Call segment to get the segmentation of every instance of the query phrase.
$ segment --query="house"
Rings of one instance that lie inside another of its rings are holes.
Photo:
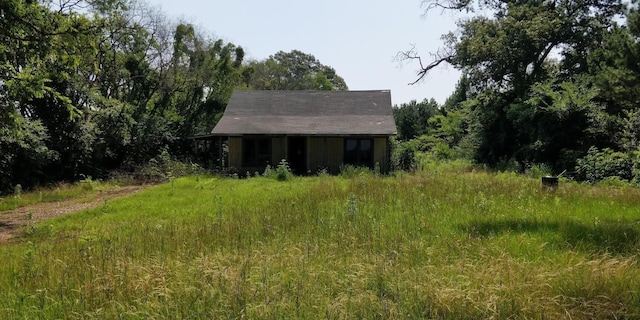
[[[383,172],[389,170],[390,160],[389,137],[397,133],[392,111],[390,90],[378,91],[234,91],[221,119],[212,131],[210,137],[228,137],[228,166],[235,168],[242,172],[262,172],[266,165],[277,166],[282,159],[286,159],[294,173],[303,174],[324,169],[330,172],[339,172],[341,166],[348,165],[373,167],[377,164]]]

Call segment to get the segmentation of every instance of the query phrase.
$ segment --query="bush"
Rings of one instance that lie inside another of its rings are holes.
[[[632,181],[632,184],[637,187],[640,187],[640,150],[633,152],[633,162],[632,173],[634,177]]]
[[[578,179],[591,183],[595,183],[610,177],[617,177],[627,182],[634,180],[634,161],[635,156],[631,153],[616,152],[608,148],[601,150],[595,147],[591,147],[588,151],[587,155],[577,160],[576,171]]]
[[[552,168],[549,165],[545,164],[534,164],[527,168],[526,170],[526,174],[534,178],[540,178],[544,176],[551,176],[553,172]]]
[[[157,183],[166,182],[172,179],[188,175],[203,173],[204,169],[197,164],[178,161],[179,160],[174,160],[167,150],[163,150],[161,154],[151,159],[144,165],[134,167],[133,172],[133,181],[140,183]]]
[[[290,180],[293,176],[293,175],[289,166],[286,160],[282,159],[279,164],[275,171],[277,181],[286,181]]]
[[[393,170],[398,170],[411,171],[417,169],[416,153],[417,151],[416,144],[413,140],[405,141],[398,141],[394,139],[391,139],[391,162]]]
[[[470,159],[471,151],[470,151],[473,146],[474,140],[470,138],[465,141],[465,145],[461,147],[457,146],[452,147],[444,139],[429,135],[425,135],[406,141],[391,140],[391,166],[393,170],[398,170],[413,171],[419,169],[425,160],[432,161],[437,161],[461,159]]]
[[[267,165],[264,170],[262,176],[265,177],[271,178],[275,177],[275,173],[271,166],[269,165]]]
[[[628,181],[624,180],[617,176],[611,176],[605,178],[601,180],[596,183],[597,186],[608,187],[621,188],[630,186],[630,184]]]
[[[442,141],[438,141],[434,146],[433,145],[432,152],[437,159],[444,160],[448,160],[453,159],[457,156],[456,155],[455,151],[450,148],[448,144]]]
[[[344,165],[340,167],[340,176],[346,178],[354,178],[360,176],[367,175],[371,173],[370,169],[367,167],[361,167],[350,165]]]

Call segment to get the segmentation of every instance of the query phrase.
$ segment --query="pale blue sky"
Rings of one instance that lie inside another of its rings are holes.
[[[436,52],[442,43],[439,36],[455,29],[455,16],[432,11],[425,17],[421,8],[421,0],[331,0],[327,1],[311,0],[273,0],[269,1],[225,0],[146,0],[153,6],[158,5],[169,18],[185,20],[203,28],[217,37],[243,47],[247,53],[247,58],[261,60],[281,50],[286,52],[296,49],[315,56],[321,63],[333,67],[345,80],[350,90],[366,90],[391,89],[393,105],[421,99],[434,98],[441,103],[451,94],[460,75],[458,71],[450,66],[433,71],[424,81],[412,86],[407,84],[416,80],[417,63],[399,65],[395,58],[398,51],[410,49],[414,44],[426,64],[429,59],[429,52]]]

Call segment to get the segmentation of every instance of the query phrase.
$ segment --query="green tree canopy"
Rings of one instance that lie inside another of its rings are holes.
[[[480,14],[459,20],[458,29],[443,36],[444,46],[430,63],[420,66],[417,82],[430,71],[443,63],[447,63],[462,71],[468,77],[467,104],[473,114],[474,126],[479,142],[475,159],[493,165],[509,160],[516,160],[523,166],[533,162],[546,162],[561,167],[572,166],[580,155],[585,154],[591,145],[607,146],[616,141],[612,126],[617,120],[611,117],[626,107],[614,105],[623,102],[617,98],[606,100],[611,91],[600,90],[608,83],[622,91],[633,101],[635,92],[621,88],[626,78],[611,78],[612,73],[606,71],[598,81],[593,73],[604,68],[594,66],[594,61],[607,61],[593,55],[622,55],[628,57],[622,47],[603,49],[603,44],[621,42],[610,38],[621,30],[615,21],[626,12],[620,0],[578,0],[560,1],[538,0],[517,1],[503,0],[482,1],[464,0],[431,0],[425,2],[427,10],[437,9],[473,12],[480,9]],[[422,60],[414,50],[401,53],[402,58],[410,60]],[[624,58],[611,57],[616,62],[619,66]],[[622,68],[634,74],[629,68]]]
[[[439,108],[437,102],[433,99],[425,99],[419,103],[415,100],[394,107],[393,112],[398,130],[398,134],[397,138],[400,140],[405,140],[412,139],[425,134],[429,133],[430,129],[429,119],[439,113]]]
[[[248,64],[253,71],[247,84],[252,88],[258,90],[349,90],[343,78],[339,76],[333,68],[322,64],[312,55],[296,50],[287,53],[281,51],[262,61],[254,61]]]
[[[0,193],[10,191],[17,183],[27,188],[36,184],[60,180],[73,180],[88,176],[104,177],[110,170],[137,167],[165,150],[174,155],[188,156],[187,137],[209,131],[222,112],[234,88],[241,85],[245,69],[243,65],[244,53],[242,48],[207,35],[188,23],[177,23],[167,20],[160,11],[138,0],[38,1],[0,0],[0,172]]]

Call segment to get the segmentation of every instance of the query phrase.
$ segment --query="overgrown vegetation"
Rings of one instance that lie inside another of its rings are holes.
[[[13,209],[33,204],[45,202],[54,202],[77,197],[90,193],[115,188],[116,184],[109,182],[95,181],[90,178],[86,178],[73,184],[65,183],[61,183],[55,186],[49,187],[40,187],[34,190],[27,192],[23,192],[20,185],[16,185],[14,193],[0,198],[0,215],[2,214],[1,211]]]
[[[637,168],[640,136],[639,100],[640,70],[636,62],[640,57],[640,16],[637,4],[616,0],[593,2],[579,0],[554,3],[543,1],[512,2],[499,0],[491,1],[428,0],[423,2],[426,13],[431,14],[441,11],[470,12],[482,7],[482,13],[461,16],[457,29],[443,36],[443,46],[428,64],[420,62],[417,82],[439,65],[449,64],[463,73],[460,83],[449,99],[442,106],[429,101],[401,105],[396,111],[399,131],[401,168],[407,167],[404,155],[415,150],[457,157],[462,155],[495,169],[514,169],[522,173],[535,166],[548,166],[554,175],[567,170],[567,176],[594,183],[605,179],[617,179],[623,182],[639,180]],[[399,53],[400,59],[413,61],[421,58],[415,50]]]
[[[640,191],[564,183],[554,192],[540,187],[539,180],[509,173],[496,174],[456,165],[437,165],[425,171],[388,177],[360,173],[351,178],[323,176],[291,179],[285,182],[263,177],[233,179],[204,176],[182,178],[85,212],[33,225],[23,237],[8,245],[0,245],[0,289],[0,317],[7,318],[129,317],[136,318],[241,318],[336,318],[536,318],[636,318],[640,313],[638,251],[640,247]]]
[[[313,56],[296,50],[277,53],[265,61],[245,61],[244,48],[217,38],[189,23],[169,20],[162,12],[140,0],[90,1],[35,1],[7,0],[0,3],[0,195],[11,194],[19,183],[26,191],[38,186],[67,181],[77,181],[89,176],[99,179],[106,179],[115,172],[120,175],[138,175],[141,180],[163,180],[167,174],[153,169],[163,166],[151,163],[168,153],[174,161],[189,163],[199,158],[192,149],[194,142],[190,137],[210,132],[226,106],[234,89],[297,89],[346,90],[346,84],[333,68],[323,65]],[[268,83],[275,76],[280,83]],[[203,161],[210,163],[210,156]]]
[[[8,0],[0,4],[0,195],[14,194],[17,184],[25,190],[62,181],[77,181],[89,176],[102,180],[114,174],[139,175],[141,180],[166,180],[171,174],[154,170],[158,157],[170,156],[172,161],[214,163],[208,153],[194,155],[192,136],[209,132],[221,115],[234,89],[347,90],[347,85],[332,67],[321,64],[313,55],[296,50],[278,52],[261,61],[246,61],[243,47],[216,38],[186,22],[174,22],[141,0],[51,2]],[[607,178],[637,184],[640,143],[640,67],[640,16],[636,5],[614,0],[596,2],[574,1],[550,4],[546,1],[514,3],[500,0],[488,3],[452,0],[423,1],[427,11],[434,9],[471,11],[479,4],[487,13],[461,19],[458,31],[443,35],[443,47],[432,62],[420,66],[419,78],[445,62],[464,73],[451,97],[440,106],[434,99],[404,103],[393,110],[399,130],[392,159],[396,169],[415,170],[424,157],[431,159],[468,159],[495,169],[514,169],[522,172],[545,165],[553,175],[567,170],[567,176],[595,183]],[[416,51],[401,53],[400,59],[419,59]]]

